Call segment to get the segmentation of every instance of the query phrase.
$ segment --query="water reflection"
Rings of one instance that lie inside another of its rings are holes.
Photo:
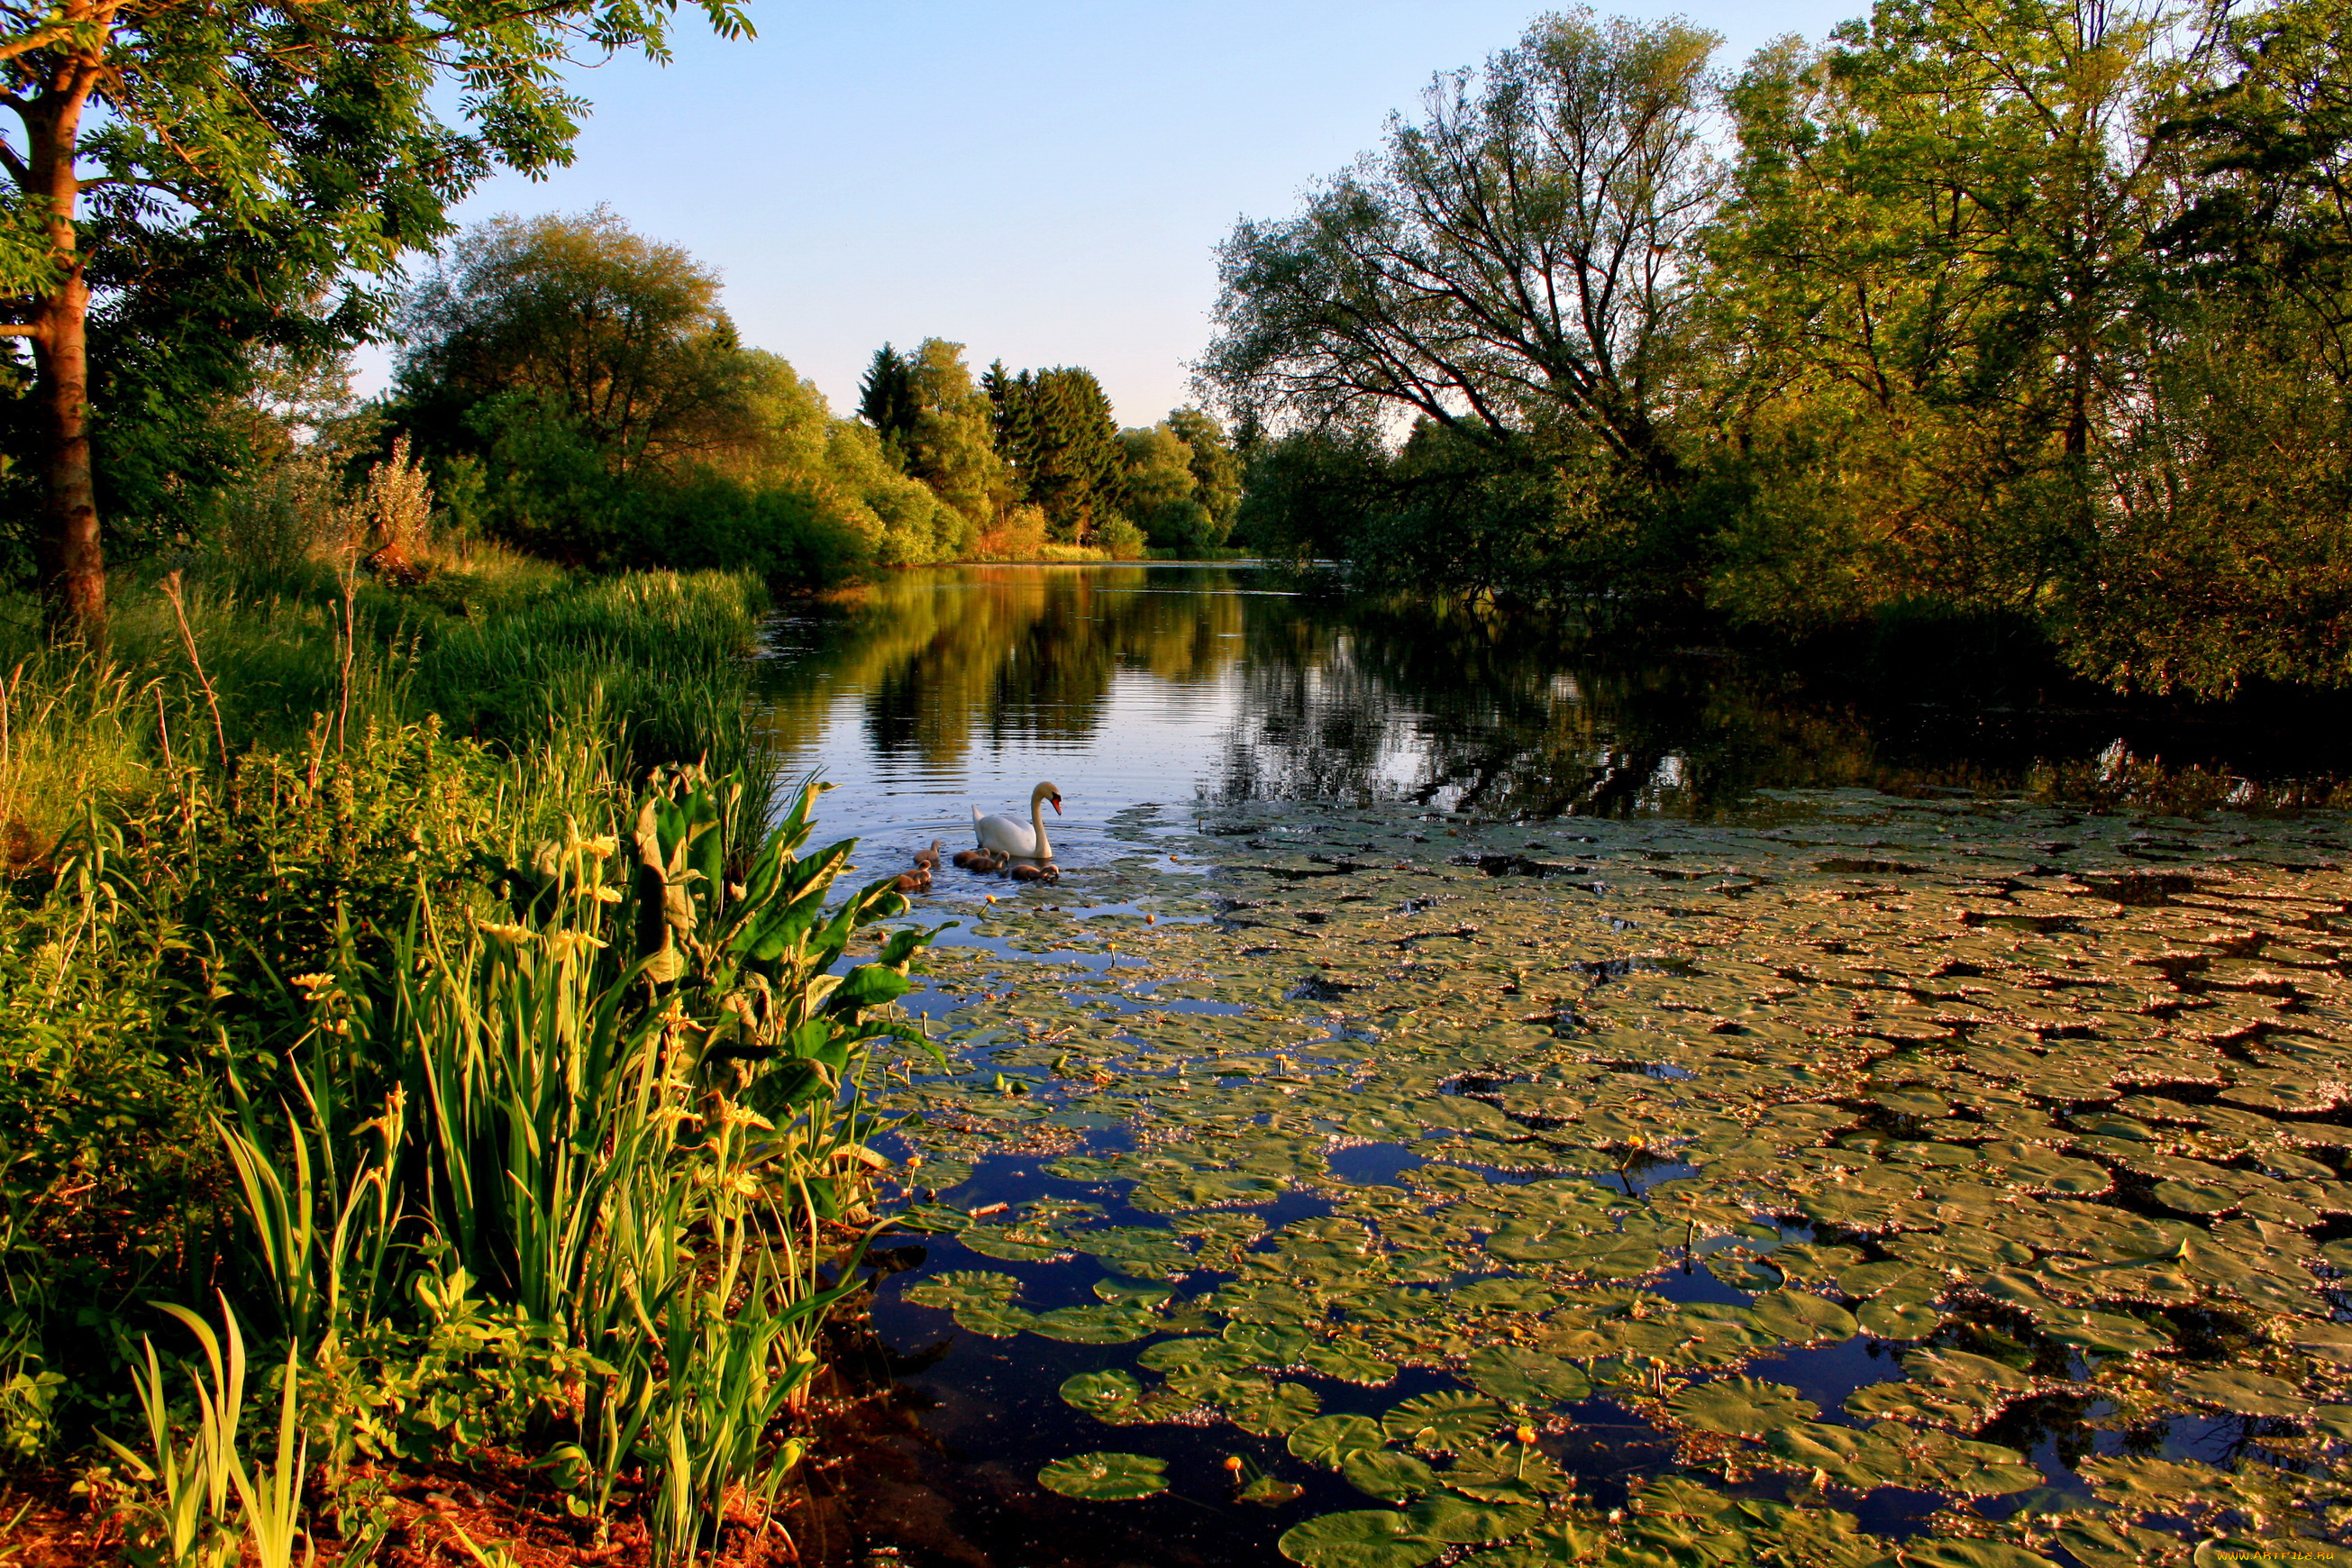
[[[2337,773],[2333,727],[2287,736],[2227,715],[2220,724],[2117,705],[1965,710],[1916,700],[1842,701],[1713,649],[1618,659],[1530,626],[1431,609],[1371,609],[1286,591],[1278,581],[1247,567],[960,567],[897,574],[853,598],[802,607],[780,621],[765,680],[767,721],[791,767],[821,769],[847,790],[828,805],[856,831],[963,829],[969,800],[997,810],[1051,776],[1071,795],[1076,843],[1136,803],[1276,798],[1350,804],[1383,797],[1488,816],[1715,813],[1748,804],[1760,787],[1854,786],[1900,791],[2017,789],[2123,753],[2211,766],[2262,780]]]

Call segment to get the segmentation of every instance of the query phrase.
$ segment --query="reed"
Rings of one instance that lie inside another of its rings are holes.
[[[887,882],[836,895],[850,844],[809,847],[821,786],[805,784],[771,826],[772,783],[742,715],[758,595],[739,578],[522,579],[448,607],[284,573],[268,595],[197,574],[123,606],[107,655],[70,664],[24,647],[0,697],[0,802],[38,838],[0,903],[0,1436],[20,1457],[57,1460],[100,1436],[113,1460],[91,1474],[135,1516],[134,1550],[159,1563],[305,1560],[318,1510],[344,1513],[357,1460],[398,1464],[499,1443],[540,1452],[574,1513],[599,1525],[641,1511],[663,1563],[692,1562],[730,1526],[758,1529],[798,1450],[786,1420],[813,1371],[824,1313],[848,1290],[872,1223],[863,1079],[872,1056],[928,1048],[893,1009],[924,937],[898,931],[874,961],[836,974],[853,934],[907,908]],[[262,1364],[283,1368],[271,1412],[245,1407],[246,1332]],[[159,1306],[176,1325],[124,1362],[128,1325]],[[146,1426],[143,1448],[109,1435],[127,1387]],[[183,1306],[221,1281],[219,1331]]]

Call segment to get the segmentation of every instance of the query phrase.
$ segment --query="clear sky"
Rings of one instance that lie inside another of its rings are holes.
[[[1472,64],[1514,41],[1543,6],[1486,0],[1194,0],[1175,6],[1129,0],[858,0],[824,5],[751,0],[758,39],[727,44],[683,17],[676,60],[665,69],[625,60],[575,73],[575,89],[594,103],[572,167],[539,183],[506,175],[488,184],[456,216],[575,211],[607,203],[640,234],[678,244],[723,272],[728,305],[748,343],[782,353],[848,413],[865,364],[877,345],[938,336],[966,343],[974,370],[1001,356],[1012,368],[1080,363],[1097,373],[1125,424],[1151,422],[1188,398],[1188,364],[1205,345],[1215,292],[1214,247],[1238,217],[1285,215],[1307,185],[1374,144],[1389,110],[1412,108],[1433,70]],[[1684,6],[1624,0],[1624,15],[1681,14],[1726,36],[1725,67],[1785,32],[1817,36],[1867,6],[1859,0],[1701,1]]]

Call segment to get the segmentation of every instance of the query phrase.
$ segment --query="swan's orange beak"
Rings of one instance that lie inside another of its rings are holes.
[[[1058,816],[1062,813],[1062,800],[1060,796],[1055,795],[1049,798]]]

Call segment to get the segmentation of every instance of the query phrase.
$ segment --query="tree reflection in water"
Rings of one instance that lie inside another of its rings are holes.
[[[1791,676],[1714,649],[1626,653],[1519,621],[1425,605],[1370,605],[1290,593],[1281,581],[1245,566],[961,566],[909,572],[783,617],[767,685],[768,723],[790,766],[961,784],[1010,754],[1078,753],[1089,768],[1090,805],[1107,812],[1134,800],[1279,798],[1348,803],[1383,797],[1486,816],[1712,813],[1747,804],[1759,787],[1856,786],[1896,790],[2016,790],[2046,782],[2053,769],[2095,770],[2121,740],[2126,752],[2208,765],[2263,781],[2336,771],[2333,758],[2283,753],[2281,737],[2254,726],[2189,728],[2179,715],[2105,702],[2070,708],[1971,709],[1914,699],[1855,703],[1820,694]]]

